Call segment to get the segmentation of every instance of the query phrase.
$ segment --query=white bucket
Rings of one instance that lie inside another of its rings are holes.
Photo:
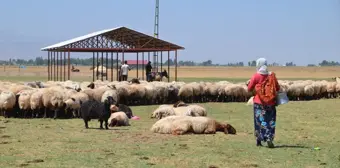
[[[276,97],[276,104],[278,105],[287,104],[289,101],[289,99],[286,92],[279,92]]]

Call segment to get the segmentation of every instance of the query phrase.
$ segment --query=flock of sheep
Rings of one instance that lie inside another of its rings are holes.
[[[16,83],[8,82],[0,82],[0,106],[1,114],[10,117],[42,117],[63,118],[80,117],[79,109],[82,103],[92,99],[103,102],[106,97],[112,96],[115,102],[127,105],[172,104],[180,100],[189,103],[212,102],[245,102],[252,97],[253,93],[247,91],[246,82],[232,83],[227,81],[211,82],[192,82],[188,83],[180,82],[152,82],[140,81],[137,79],[132,79],[131,81],[115,82],[104,81],[84,82],[67,81],[63,82],[50,81],[44,82],[20,82]],[[280,80],[281,91],[286,92],[290,100],[312,100],[324,98],[335,98],[339,96],[340,92],[340,78],[338,77],[332,81],[320,80],[320,81],[306,80],[294,81]]]
[[[214,134],[217,132],[222,132],[226,134],[236,134],[236,129],[228,123],[221,123],[212,118],[207,117],[207,112],[205,108],[201,106],[193,104],[187,104],[182,101],[178,101],[173,105],[161,105],[152,113],[151,118],[158,119],[152,126],[150,130],[155,133],[166,134],[181,135],[190,133],[199,134]],[[104,130],[103,124],[105,121],[105,129],[109,129],[109,127],[124,126],[130,126],[129,119],[133,119],[137,116],[133,116],[131,109],[127,106],[122,104],[117,105],[112,96],[107,96],[103,102],[92,99],[86,102],[81,105],[81,116],[83,119],[85,124],[85,128],[89,128],[87,123],[92,119],[98,119],[100,123],[100,128]]]

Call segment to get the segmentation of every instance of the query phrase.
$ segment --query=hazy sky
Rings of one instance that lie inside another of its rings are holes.
[[[293,60],[296,64],[303,65],[310,63],[317,63],[324,59],[329,60],[340,61],[340,0],[209,0],[160,0],[160,38],[184,46],[185,50],[179,52],[179,60],[190,60],[201,61],[212,59],[213,63],[224,63],[242,61],[246,62],[261,57],[265,57],[271,62],[285,63]],[[90,33],[94,31],[121,26],[125,26],[150,35],[153,35],[155,0],[102,0],[98,1],[88,0],[1,0],[0,11],[0,59],[19,58],[34,58],[38,56],[47,56],[47,52],[41,52],[40,48],[65,40]],[[73,56],[90,56],[86,54],[73,54]]]

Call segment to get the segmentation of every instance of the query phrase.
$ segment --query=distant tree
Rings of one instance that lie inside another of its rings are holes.
[[[329,61],[324,60],[320,63],[318,64],[321,66],[340,66],[340,63],[339,62]]]
[[[256,66],[256,61],[254,60],[249,62],[248,61],[248,66]]]
[[[289,66],[295,66],[297,65],[292,62],[288,62],[284,65]]]
[[[212,65],[212,61],[211,60],[208,60],[201,63],[203,64],[201,65],[206,66],[211,66]]]

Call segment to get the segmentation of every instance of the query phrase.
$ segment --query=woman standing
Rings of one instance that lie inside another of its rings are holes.
[[[267,66],[267,62],[265,58],[259,58],[256,62],[257,71],[252,77],[248,83],[248,91],[256,90],[256,93],[253,100],[254,104],[254,122],[256,142],[256,146],[262,146],[261,141],[267,142],[269,148],[274,148],[273,139],[274,141],[276,122],[276,101],[275,99],[276,93],[280,88],[277,80],[274,73],[268,71]],[[267,87],[266,89],[270,88],[274,90],[266,95],[261,95],[264,89],[263,86]],[[268,94],[274,94],[269,96],[272,99],[263,99],[268,98]],[[266,86],[262,82],[267,82]],[[270,80],[272,83],[267,84]],[[271,78],[267,80],[268,76]]]

